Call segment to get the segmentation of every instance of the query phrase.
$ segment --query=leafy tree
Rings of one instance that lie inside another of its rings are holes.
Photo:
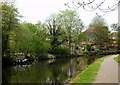
[[[113,37],[117,40],[118,46],[118,51],[120,48],[120,25],[119,27],[117,22],[115,25],[115,23],[111,25],[112,30],[116,32],[114,32],[111,34],[115,36]]]
[[[15,29],[17,29],[18,25],[18,23],[19,19],[17,18],[19,13],[18,12],[16,8],[13,8],[15,7],[11,4],[9,4],[5,2],[3,3],[2,4],[2,52],[4,56],[6,53],[10,53],[10,38],[11,32]]]
[[[105,20],[99,16],[95,16],[95,17],[90,25],[89,31],[90,29],[91,31],[91,36],[89,38],[91,39],[88,39],[92,42],[96,42],[95,43],[99,49],[100,48],[102,47],[100,46],[106,46],[110,41],[109,33],[110,33],[107,26],[106,27]],[[88,35],[89,35],[89,34],[88,33]]]
[[[29,28],[26,27],[24,23],[20,23],[22,24],[19,24],[18,29],[13,30],[11,33],[10,46],[11,46],[10,50],[11,49],[10,51],[14,53],[27,53],[29,50],[29,45],[32,39],[32,38]]]
[[[118,31],[118,24],[113,24],[109,27],[111,27],[113,31]]]
[[[53,49],[53,48],[61,45],[61,42],[59,40],[59,35],[60,37],[63,33],[61,31],[61,24],[59,23],[60,21],[59,22],[57,14],[53,14],[46,20],[45,25],[45,26],[48,30],[48,35],[49,35],[48,39],[50,39],[51,43],[51,49]]]
[[[86,49],[87,51],[91,51],[91,45],[87,44],[86,47]]]
[[[30,43],[26,44],[29,46],[28,49],[29,47],[28,52],[31,53],[36,53],[47,52],[47,48],[49,47],[49,42],[47,42],[46,37],[46,32],[43,28],[41,23],[34,24],[28,23],[24,23],[26,27],[30,32],[29,34],[30,34],[28,39],[29,39],[31,40],[26,40]],[[29,38],[31,37],[32,39]]]
[[[68,37],[68,45],[69,51],[72,51],[71,45],[74,41],[77,42],[78,38],[77,36],[81,33],[81,31],[84,27],[82,22],[80,18],[79,20],[79,17],[77,13],[75,12],[77,11],[68,10],[64,10],[66,11],[62,11],[59,13],[59,17],[61,21],[62,27],[63,29],[64,27],[66,34],[67,39]],[[75,38],[73,40],[73,37],[77,37]]]
[[[35,24],[24,22],[25,23],[20,23],[19,25],[19,29],[14,29],[16,30],[12,31],[11,38],[10,42],[11,52],[18,53],[24,53],[22,54],[27,55],[28,53],[30,54],[34,54],[45,53],[47,52],[49,47],[49,43],[46,39],[46,31],[42,28],[42,24],[40,23]]]

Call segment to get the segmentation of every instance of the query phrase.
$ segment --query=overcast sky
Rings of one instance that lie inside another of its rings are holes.
[[[37,21],[39,21],[44,22],[47,17],[53,13],[57,13],[61,10],[69,9],[68,7],[64,5],[64,3],[69,2],[71,2],[71,0],[16,0],[16,6],[18,9],[19,13],[23,16],[24,16],[21,20],[21,21],[25,21],[33,23],[37,23]],[[99,10],[92,12],[84,11],[84,10],[80,8],[80,9],[77,10],[77,13],[80,15],[80,19],[84,22],[85,26],[89,25],[91,21],[94,17],[97,11],[98,14],[100,13],[100,14],[102,13],[98,11]],[[118,21],[118,10],[111,12],[106,14],[103,18],[107,21],[108,25],[111,25],[113,23],[117,23]],[[115,0],[108,0],[109,2],[106,2],[109,4],[113,4]],[[111,3],[110,2],[111,1]]]

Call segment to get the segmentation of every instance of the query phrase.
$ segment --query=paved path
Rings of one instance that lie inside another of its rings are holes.
[[[117,57],[119,55],[114,55],[105,59],[104,60],[101,64],[100,70],[98,71],[98,75],[96,77],[95,81],[92,83],[118,83],[118,64],[114,59],[114,57]]]

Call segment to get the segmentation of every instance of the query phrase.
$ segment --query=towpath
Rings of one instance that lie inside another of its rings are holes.
[[[95,80],[92,85],[96,83],[118,83],[118,68],[120,70],[118,67],[118,63],[113,59],[119,55],[112,55],[112,56],[105,59],[104,60],[101,64],[100,71],[99,69],[98,74],[95,79]]]

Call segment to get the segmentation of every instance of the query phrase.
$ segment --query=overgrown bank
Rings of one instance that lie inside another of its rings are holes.
[[[7,62],[2,64],[5,66],[10,65],[14,65],[14,63],[16,59],[19,55],[24,55],[26,59],[27,57],[29,63],[30,60],[31,61],[35,62],[33,61],[35,60],[39,61],[40,60],[52,59],[67,58],[81,57],[84,56],[91,56],[89,57],[103,55],[103,56],[106,55],[115,54],[119,54],[120,52],[120,50],[114,50],[110,51],[108,50],[106,51],[100,50],[92,52],[86,52],[78,54],[71,54],[66,50],[60,50],[56,49],[56,51],[55,49],[56,53],[30,53],[26,54],[24,53],[20,54],[22,53],[18,54],[20,53],[12,54],[11,52],[10,56],[12,57],[6,57],[4,58],[3,56],[3,62]]]

